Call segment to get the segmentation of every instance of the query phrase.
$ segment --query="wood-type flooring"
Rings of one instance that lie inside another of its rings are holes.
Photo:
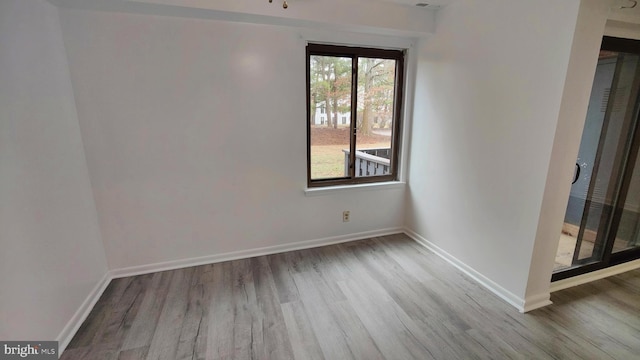
[[[65,360],[80,359],[331,359],[640,359],[640,269],[552,294],[553,305],[523,314],[405,235],[399,234],[342,244],[117,279],[112,281],[61,357]]]

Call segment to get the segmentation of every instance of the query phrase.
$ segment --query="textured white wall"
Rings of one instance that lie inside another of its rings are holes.
[[[522,300],[524,298],[545,185],[578,11],[579,1],[522,1],[490,0],[484,1],[458,0],[439,12],[436,35],[420,43],[419,47],[406,209],[406,222],[408,227]],[[556,238],[547,240],[557,244]]]
[[[221,253],[403,226],[403,189],[357,192],[305,198],[306,174],[305,35],[291,28],[214,21],[199,19],[61,9],[63,29],[88,163],[109,265],[113,269]],[[342,223],[342,210],[351,210],[350,223]],[[345,41],[348,35],[333,32],[334,41]]]
[[[44,1],[9,0],[0,2],[0,272],[0,340],[54,340],[107,270],[88,174],[56,7]]]

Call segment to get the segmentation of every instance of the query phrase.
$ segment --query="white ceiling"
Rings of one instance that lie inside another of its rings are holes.
[[[418,3],[424,3],[435,6],[444,6],[456,0],[377,0],[380,1],[409,6],[414,6]]]
[[[624,8],[626,7],[633,6],[634,1],[626,0],[616,0],[611,8],[611,12],[609,18],[611,20],[637,24],[640,23],[640,0],[634,8]]]
[[[636,5],[634,7],[635,0],[609,0],[612,4],[609,19],[612,20],[636,24],[640,24],[640,0],[638,0]],[[450,4],[458,0],[366,0],[369,1],[377,1],[407,6],[416,6],[417,3],[425,3],[431,5],[426,8],[434,10],[438,8],[441,8]]]

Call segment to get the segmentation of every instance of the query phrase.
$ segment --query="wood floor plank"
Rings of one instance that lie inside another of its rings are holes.
[[[299,262],[299,270],[298,274],[304,273],[308,281],[316,283],[320,286],[323,286],[323,296],[327,298],[330,302],[337,301],[344,301],[346,298],[337,285],[337,283],[331,275],[332,271],[329,264],[324,263],[317,249],[300,250],[301,259]]]
[[[384,241],[388,252],[402,252],[406,258],[415,262],[433,275],[433,279],[426,284],[424,298],[426,303],[430,303],[444,314],[450,314],[452,319],[444,322],[444,327],[450,329],[450,320],[461,329],[465,328],[487,330],[486,323],[498,322],[504,325],[500,328],[495,329],[493,336],[508,339],[506,351],[510,348],[517,348],[525,357],[536,358],[549,358],[546,354],[528,341],[526,337],[514,336],[507,330],[513,321],[509,315],[514,314],[521,316],[514,308],[505,308],[504,303],[469,279],[463,276],[458,270],[453,268],[434,254],[427,252],[419,245],[402,238],[390,241]],[[443,327],[437,327],[436,332],[440,334],[441,338],[448,339],[443,333]],[[519,331],[526,331],[525,327]]]
[[[211,284],[213,288],[212,298],[210,300],[210,305],[208,324],[208,334],[206,354],[206,359],[219,359],[234,353],[233,334],[231,330],[234,326],[233,311],[233,305],[231,302],[231,292],[232,262],[226,262],[214,265],[214,277]]]
[[[455,341],[455,336],[464,336],[464,332],[471,328],[468,324],[452,310],[450,299],[442,298],[438,293],[431,291],[411,276],[407,276],[406,271],[390,256],[379,246],[374,246],[374,243],[364,243],[359,246],[350,248],[355,256],[360,260],[367,270],[386,290],[392,300],[413,322],[424,333],[431,339],[436,341],[456,354],[465,354],[465,349],[460,345],[464,342]],[[445,325],[434,330],[431,323],[437,323]],[[483,348],[473,348],[475,353]],[[475,345],[472,341],[470,345]]]
[[[139,348],[124,350],[119,353],[117,360],[136,360],[148,358],[151,359],[156,358],[156,355],[151,355],[147,356],[149,350],[149,346],[145,346]]]
[[[107,325],[109,320],[108,316],[111,311],[113,297],[119,284],[117,281],[113,281],[108,285],[100,299],[96,303],[94,307],[68,346],[69,349],[85,347],[89,346],[95,343],[94,340],[103,330]]]
[[[422,320],[426,322],[434,322],[445,323],[451,328],[456,328],[454,332],[469,330],[469,326],[450,309],[450,302],[443,298],[439,293],[431,291],[428,287],[422,286],[419,281],[405,271],[395,259],[373,243],[363,243],[358,248],[352,246],[351,250],[368,271],[386,290],[395,303],[413,318]]]
[[[154,274],[152,279],[144,294],[144,296],[136,317],[133,322],[122,347],[122,350],[127,350],[149,346],[156,330],[156,326],[168,293],[168,288],[173,272],[168,271]]]
[[[99,344],[95,344],[90,346],[75,348],[64,351],[60,359],[71,360],[84,360],[88,359],[97,360],[118,360],[119,351],[113,348],[110,344],[105,346]]]
[[[286,260],[286,254],[276,254],[268,257],[269,265],[272,272],[278,294],[281,304],[297,301],[299,300],[298,290],[292,276],[292,268]]]
[[[306,270],[295,274],[294,278],[300,293],[304,308],[308,316],[324,315],[315,329],[316,338],[321,339],[322,348],[326,351],[336,352],[336,355],[327,355],[327,358],[336,358],[332,356],[340,356],[344,358],[367,359],[379,359],[384,358],[367,330],[349,304],[337,281],[331,281],[336,278],[326,275],[332,273],[336,275],[332,268],[336,265],[331,263],[319,263],[321,257],[309,257],[307,261],[309,266],[303,266]],[[318,255],[317,251],[310,254]]]
[[[355,358],[343,333],[333,316],[320,287],[323,283],[314,284],[314,278],[308,279],[309,272],[301,272],[293,275],[295,280],[303,302],[306,315],[315,334],[324,355],[328,359],[353,359]]]
[[[385,238],[379,238],[372,240],[375,244],[385,250],[386,255],[394,259],[396,263],[403,268],[406,275],[413,277],[416,281],[426,283],[434,279],[433,275],[429,273],[417,263],[411,259],[405,251],[393,251],[393,247],[388,244],[392,243],[397,237],[395,236],[385,237],[389,241],[384,241]]]
[[[266,359],[281,359],[285,360],[294,358],[293,352],[284,319],[272,273],[266,257],[263,256],[250,259],[256,296],[260,317],[260,326],[255,328],[260,331],[262,339],[263,349],[261,349],[259,358]]]
[[[358,316],[352,305],[347,301],[339,301],[328,305],[340,329],[342,329],[341,333],[345,338],[352,353],[356,359],[364,359],[368,360],[381,359],[385,358],[380,349],[362,321]]]
[[[168,289],[167,297],[163,304],[162,310],[159,316],[155,331],[148,349],[147,359],[170,360],[175,360],[177,349],[179,343],[175,339],[179,339],[187,310],[190,283],[194,268],[186,268],[173,271],[170,283]]]
[[[390,296],[379,298],[368,297],[368,290],[374,284],[353,280],[340,282],[340,286],[357,314],[386,358],[391,359],[395,357],[403,359],[415,359],[456,358],[451,350],[428,337],[393,300]],[[395,334],[392,338],[389,334]]]
[[[640,269],[552,294],[553,305],[525,314],[520,313],[443,260],[402,234],[318,248],[296,251],[113,280],[97,303],[60,358],[64,360],[170,359],[185,360],[250,359],[559,359],[636,359],[640,349]]]
[[[234,320],[233,330],[234,356],[241,358],[265,358],[264,349],[263,319],[258,310],[257,298],[252,266],[250,258],[237,261],[234,261],[232,265],[232,292],[231,303],[233,304]]]
[[[285,322],[295,359],[324,360],[325,358],[317,338],[309,320],[304,310],[304,306],[301,301],[297,301],[293,302],[289,301],[281,305]]]
[[[205,359],[206,355],[209,311],[210,307],[209,305],[213,289],[211,282],[213,278],[214,269],[213,265],[205,265],[193,268],[193,273],[188,291],[188,301],[185,315],[178,343],[176,354],[176,360],[199,359]]]
[[[116,279],[115,282],[119,283],[123,289],[119,296],[114,296],[112,302],[113,310],[110,315],[110,319],[103,331],[96,336],[95,343],[113,343],[118,348],[120,348],[128,331],[131,327],[136,317],[144,296],[143,295],[147,285],[152,278],[151,274],[130,278]]]

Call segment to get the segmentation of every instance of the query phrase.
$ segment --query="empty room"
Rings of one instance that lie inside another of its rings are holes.
[[[138,359],[635,359],[640,352],[640,8],[634,0],[159,0],[0,0],[0,343],[0,358]]]

